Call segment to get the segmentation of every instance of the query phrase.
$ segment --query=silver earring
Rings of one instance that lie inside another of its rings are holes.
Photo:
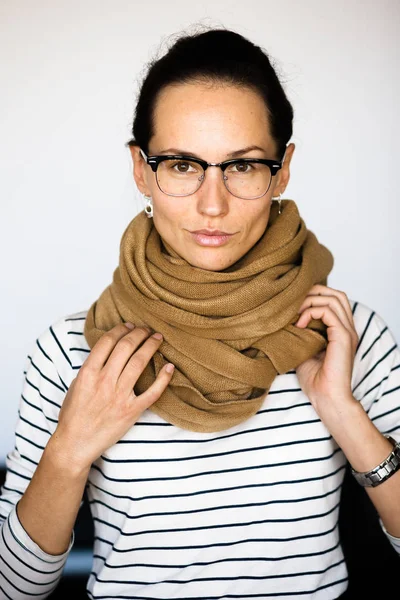
[[[153,216],[153,209],[152,198],[149,196],[144,195],[145,201],[146,199],[146,204],[144,210],[144,211],[148,218],[152,218]]]
[[[279,194],[279,197],[272,197],[272,200],[278,202],[278,214],[280,214],[282,213],[281,206],[281,198],[282,194]]]

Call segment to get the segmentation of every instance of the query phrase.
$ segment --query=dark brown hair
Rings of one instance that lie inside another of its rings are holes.
[[[268,56],[261,48],[234,31],[219,28],[192,35],[182,35],[162,57],[151,62],[140,88],[132,126],[132,139],[127,142],[127,146],[139,145],[147,154],[149,142],[154,133],[154,109],[158,96],[163,89],[169,85],[200,81],[233,84],[241,87],[245,86],[257,92],[263,99],[267,108],[271,135],[277,146],[278,154],[277,159],[283,158],[287,144],[292,135],[293,109],[286,95]]]

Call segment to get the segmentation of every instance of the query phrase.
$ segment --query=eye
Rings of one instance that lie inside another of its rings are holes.
[[[233,164],[232,164],[229,170],[235,173],[247,174],[251,172],[254,168],[253,164],[245,161],[240,161]]]
[[[195,172],[197,167],[199,166],[195,164],[197,163],[192,163],[188,161],[179,160],[175,161],[172,160],[167,162],[170,164],[168,165],[170,169],[178,173],[184,174],[188,173],[192,173]]]

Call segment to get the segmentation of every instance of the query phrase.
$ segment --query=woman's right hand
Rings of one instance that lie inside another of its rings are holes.
[[[147,328],[123,324],[119,324],[101,336],[93,348],[70,386],[60,410],[58,425],[51,439],[52,445],[56,445],[57,453],[61,452],[65,460],[74,462],[75,467],[88,470],[93,462],[107,449],[121,439],[143,412],[159,398],[170,382],[172,374],[167,371],[165,365],[151,386],[143,393],[137,396],[132,389],[146,366],[161,344],[162,339],[156,339]]]

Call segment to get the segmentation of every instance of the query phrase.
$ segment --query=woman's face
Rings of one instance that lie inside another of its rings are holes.
[[[193,266],[212,271],[221,271],[231,266],[243,256],[263,235],[269,218],[272,197],[283,193],[289,179],[289,164],[295,147],[291,143],[287,149],[283,168],[273,178],[268,192],[258,199],[246,200],[234,196],[225,188],[220,168],[208,167],[204,180],[198,191],[187,197],[172,197],[161,192],[157,185],[155,175],[150,166],[146,164],[137,147],[131,147],[135,180],[140,192],[152,197],[154,224],[162,239],[170,245],[176,253]],[[149,155],[170,154],[183,154],[201,158],[209,162],[219,162],[232,158],[232,154],[243,149],[238,157],[278,159],[275,143],[270,134],[266,108],[262,99],[252,90],[229,85],[207,85],[203,83],[188,83],[165,88],[161,93],[156,104],[154,114],[154,135],[149,142]],[[190,233],[201,229],[218,230],[231,234],[222,245],[207,246],[203,239]]]

